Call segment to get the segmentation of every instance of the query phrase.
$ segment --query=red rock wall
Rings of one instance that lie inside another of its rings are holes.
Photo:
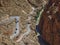
[[[60,1],[59,3],[60,0],[50,0],[48,4],[47,4],[43,13],[41,19],[39,23],[40,30],[42,31],[42,35],[43,39],[47,41],[50,45],[60,45]],[[53,4],[54,3],[56,4]]]

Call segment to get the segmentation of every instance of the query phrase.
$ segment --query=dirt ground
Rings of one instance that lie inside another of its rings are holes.
[[[41,45],[38,43],[38,39],[35,32],[36,28],[35,30],[36,22],[35,18],[36,14],[37,13],[30,14],[31,11],[32,13],[32,9],[33,5],[32,5],[26,0],[0,0],[0,20],[3,20],[10,17],[11,16],[19,16],[20,18],[20,29],[21,27],[20,31],[21,29],[21,34],[23,34],[25,32],[26,28],[26,21],[28,18],[28,16],[31,16],[32,18],[30,24],[31,22],[31,30],[30,34],[22,39],[18,44],[21,45]],[[40,6],[44,4],[43,1],[35,0],[29,0],[31,3],[40,8]],[[4,39],[6,40],[5,41],[8,41],[8,42],[5,43],[8,43],[7,45],[14,45],[12,43],[14,42],[11,42],[12,41],[13,41],[15,40],[10,40],[10,41],[10,43],[8,40],[10,38]],[[2,31],[3,30],[7,30],[6,27],[7,29],[6,25],[5,27],[3,26],[5,29],[2,28],[2,30],[0,28],[0,32],[1,32],[4,33],[4,34],[2,35],[4,35],[6,34],[3,32],[7,32],[6,31]],[[8,37],[10,36],[8,35],[7,34],[11,34],[11,31],[8,31],[8,33],[6,33],[7,36]],[[2,40],[2,42],[1,42],[0,41],[0,45],[4,45],[2,43],[4,41],[4,40]],[[8,30],[11,30],[12,30],[11,24],[10,27]],[[1,37],[2,39],[1,35],[2,36],[1,34],[0,39]],[[15,44],[17,45],[17,43]],[[3,18],[4,17],[6,18]],[[7,24],[7,23],[6,22],[6,24]],[[12,22],[12,24],[13,24],[13,23]],[[4,24],[3,23],[3,25],[4,25]],[[13,26],[13,28],[14,28],[14,27]],[[5,35],[4,37],[5,38]]]

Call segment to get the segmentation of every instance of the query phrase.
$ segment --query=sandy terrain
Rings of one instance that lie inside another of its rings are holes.
[[[20,20],[19,21],[20,21],[20,25],[19,25],[20,26],[20,33],[19,36],[17,38],[16,37],[12,41],[16,41],[17,39],[19,39],[20,36],[24,33],[26,32],[26,24],[27,24],[27,20],[30,15],[32,17],[31,20],[29,22],[32,25],[30,27],[31,28],[31,32],[29,33],[29,35],[26,36],[24,36],[24,38],[19,42],[19,45],[39,45],[37,36],[36,36],[36,33],[35,33],[35,25],[36,25],[36,20],[35,20],[36,12],[33,12],[33,8],[32,7],[34,6],[30,4],[27,0],[0,0],[0,16],[1,17],[0,20],[8,19],[10,16],[19,16],[20,17]],[[0,26],[0,32],[1,32],[1,34],[2,34],[8,37],[12,34],[12,32],[14,31],[13,29],[16,28],[14,27],[15,25],[14,21],[11,24],[8,25],[8,23],[6,23],[1,26]],[[44,4],[43,1],[38,1],[38,0],[37,1],[36,0],[34,1],[32,0],[30,2],[33,3],[35,6],[39,7],[40,10],[40,7],[43,4]],[[7,45],[13,45],[12,42],[6,42],[6,43],[9,43]],[[0,42],[0,45],[4,45]],[[8,38],[5,40],[8,41]],[[39,3],[41,3],[40,5]],[[9,27],[7,28],[7,26]],[[1,37],[2,35],[0,37]],[[33,13],[32,13],[33,12]],[[1,22],[1,21],[0,22]],[[14,24],[14,25],[13,25]],[[4,25],[5,25],[5,26]],[[13,31],[12,30],[13,30]],[[2,40],[3,41],[3,40]],[[17,44],[16,44],[17,45]]]

